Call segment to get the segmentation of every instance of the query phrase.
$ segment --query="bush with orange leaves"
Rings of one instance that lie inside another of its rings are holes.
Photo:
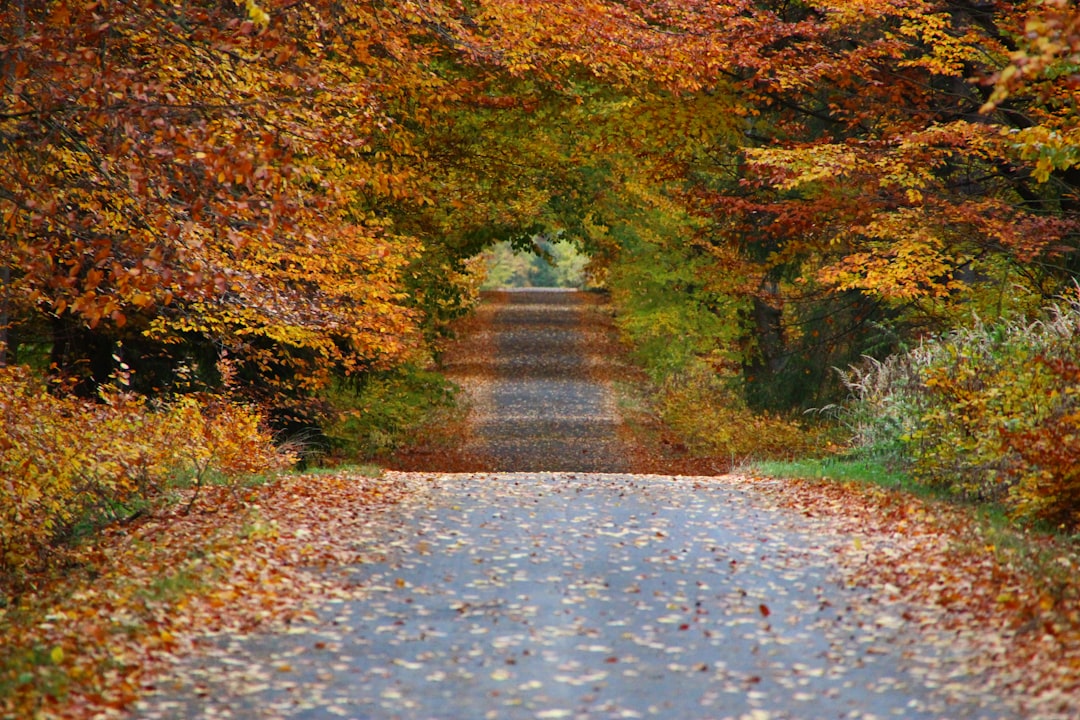
[[[271,436],[261,427],[259,415],[251,409],[222,401],[210,403],[186,397],[154,409],[141,397],[118,391],[103,391],[97,403],[50,393],[36,376],[24,367],[0,367],[0,372],[0,496],[0,581],[17,579],[48,566],[62,556],[62,544],[81,524],[90,526],[126,517],[150,502],[164,498],[175,480],[190,481],[199,487],[211,472],[234,478],[283,468],[295,461],[291,455],[274,447]]]

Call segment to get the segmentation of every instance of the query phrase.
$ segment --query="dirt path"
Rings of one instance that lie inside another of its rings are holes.
[[[525,293],[511,297],[485,327],[510,327],[477,336],[471,350],[450,360],[474,399],[475,416],[460,455],[431,456],[432,472],[392,472],[385,481],[405,489],[402,502],[375,510],[336,508],[362,520],[339,526],[332,541],[348,562],[310,565],[314,595],[303,619],[270,623],[254,634],[227,632],[201,639],[199,653],[179,659],[135,712],[141,718],[286,718],[443,719],[659,718],[685,720],[1057,718],[1069,716],[1023,709],[1024,697],[1005,692],[1023,679],[1009,674],[1007,651],[1015,637],[1005,625],[977,627],[959,599],[944,607],[904,588],[905,568],[924,568],[946,540],[925,530],[929,522],[901,531],[920,508],[869,509],[865,521],[852,513],[847,495],[794,501],[785,485],[738,478],[629,474],[603,374],[588,358],[572,295]],[[980,592],[978,577],[948,566],[933,571],[958,596]],[[281,553],[302,564],[314,531],[293,528]],[[465,461],[492,464],[499,472],[447,473],[440,470]],[[879,565],[894,575],[874,574]]]

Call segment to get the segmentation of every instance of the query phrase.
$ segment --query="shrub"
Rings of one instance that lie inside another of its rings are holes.
[[[1049,404],[1050,408],[1045,417],[1031,427],[1023,430],[1006,429],[1002,433],[1004,445],[1012,453],[1013,464],[1010,470],[1015,479],[1009,498],[1020,516],[1038,519],[1064,527],[1075,528],[1080,525],[1080,366],[1074,361],[1058,358],[1051,360],[1040,358],[1040,364],[1049,368],[1056,395]]]
[[[727,382],[711,368],[702,363],[667,378],[660,389],[655,401],[660,417],[685,443],[694,455],[729,458],[737,462],[762,458],[789,458],[813,452],[817,436],[796,423],[779,415],[751,410],[739,394],[733,391]]]
[[[902,442],[914,476],[923,482],[948,489],[966,497],[1004,503],[1018,519],[1048,521],[1071,529],[1080,525],[1080,353],[1080,294],[1048,309],[1046,315],[1036,322],[1014,321],[988,325],[977,321],[971,326],[884,362],[870,362],[845,376],[853,395],[852,416],[860,419],[856,433],[859,444]]]
[[[851,444],[858,455],[875,458],[888,464],[906,467],[910,462],[910,451],[903,439],[910,437],[917,427],[917,421],[922,411],[919,399],[921,383],[920,374],[922,355],[914,352],[893,355],[881,361],[867,356],[860,366],[849,368],[848,372],[840,371],[840,376],[850,395],[848,403],[829,407],[843,422],[851,436]]]
[[[296,463],[297,457],[291,448],[275,448],[272,436],[265,428],[259,413],[252,408],[212,396],[198,400],[192,397],[183,397],[156,415],[160,441],[171,443],[174,448],[171,458],[173,473],[180,473],[195,485],[196,491],[189,500],[189,507],[197,499],[198,491],[213,473],[229,481],[286,468]]]
[[[458,393],[455,386],[438,373],[412,364],[404,364],[391,370],[371,374],[349,384],[340,382],[324,393],[324,397],[338,412],[337,420],[327,425],[325,433],[330,445],[330,462],[353,462],[382,458],[414,440],[420,428],[449,422],[450,413],[458,406]]]
[[[253,473],[286,466],[293,458],[273,447],[270,437],[260,428],[258,413],[218,400],[201,402],[189,397],[154,410],[141,397],[121,392],[103,392],[98,403],[51,394],[26,367],[0,367],[0,470],[0,577],[17,577],[45,566],[57,555],[57,544],[80,523],[107,521],[121,517],[138,504],[161,495],[168,480],[178,474],[190,476],[199,484],[211,469],[224,473]]]

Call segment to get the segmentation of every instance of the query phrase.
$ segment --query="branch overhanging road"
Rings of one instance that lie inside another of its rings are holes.
[[[609,387],[593,372],[576,314],[585,310],[581,295],[549,292],[506,293],[487,325],[489,336],[475,340],[483,348],[456,368],[472,395],[474,414],[466,451],[498,471],[463,473],[426,472],[392,473],[391,478],[412,488],[407,501],[378,512],[342,542],[354,544],[365,561],[338,569],[340,592],[313,600],[313,619],[249,635],[225,634],[205,640],[202,654],[179,661],[172,679],[139,707],[141,717],[542,719],[555,718],[775,719],[780,718],[1022,718],[985,688],[975,648],[961,639],[944,643],[904,600],[850,583],[836,560],[852,543],[824,522],[793,511],[746,479],[631,474]]]

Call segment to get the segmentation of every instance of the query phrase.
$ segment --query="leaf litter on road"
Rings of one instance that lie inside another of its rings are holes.
[[[123,716],[146,685],[179,657],[192,654],[195,639],[215,634],[244,635],[272,621],[283,628],[310,611],[304,605],[313,593],[328,598],[344,592],[322,569],[359,562],[364,519],[381,506],[399,501],[405,486],[393,480],[343,473],[287,476],[237,493],[223,487],[205,489],[189,514],[183,502],[132,522],[115,526],[76,554],[82,564],[0,607],[0,671],[0,718],[103,718]]]
[[[434,475],[399,473],[388,478],[408,488],[407,499],[353,523],[337,523],[332,543],[351,548],[314,573],[305,613],[256,633],[220,632],[201,641],[199,653],[175,662],[138,707],[139,717],[572,718],[607,717],[727,718],[1067,718],[1073,701],[1023,683],[1039,666],[1011,668],[1016,637],[1005,622],[940,603],[942,577],[958,589],[982,586],[987,567],[948,563],[947,536],[920,531],[899,534],[886,501],[850,488],[821,492],[803,485],[735,477],[705,478],[557,473]],[[922,562],[938,571],[906,583],[895,572],[910,572]],[[875,504],[886,521],[870,522]]]

